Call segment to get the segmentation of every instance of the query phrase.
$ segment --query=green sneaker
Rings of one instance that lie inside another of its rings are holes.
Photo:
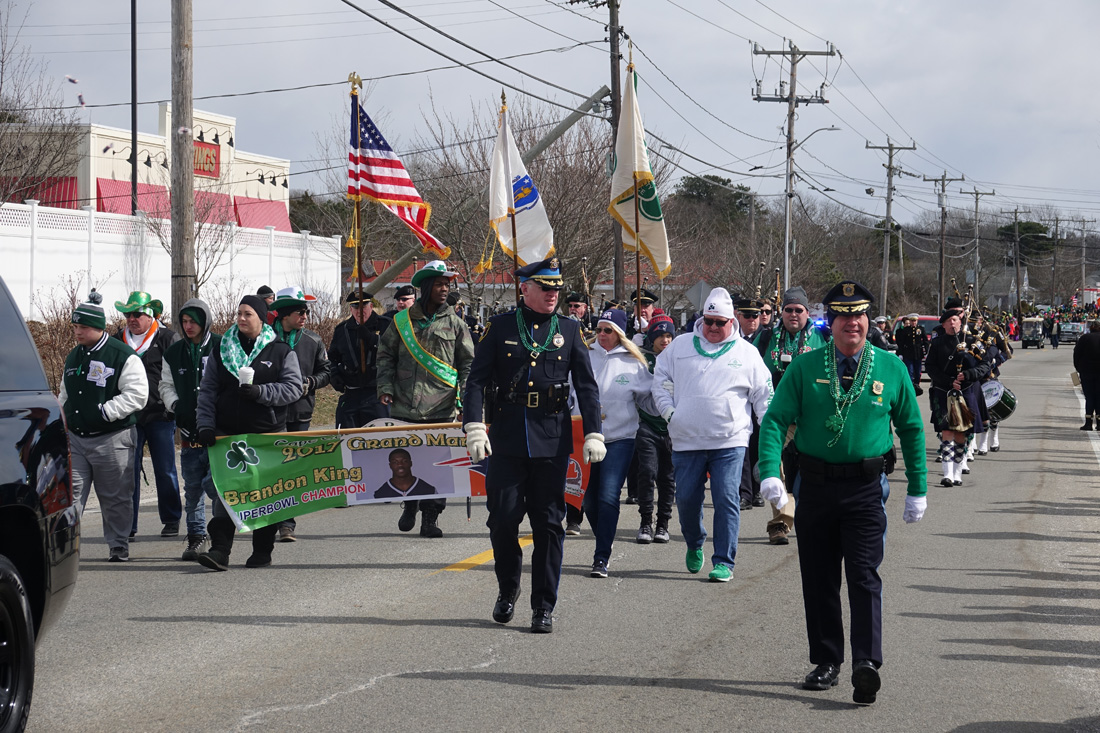
[[[709,574],[709,578],[710,582],[729,582],[732,576],[732,569],[725,565],[720,564],[715,566],[713,570]]]
[[[693,574],[698,573],[702,567],[704,561],[703,550],[701,549],[688,549],[686,555],[686,566],[688,571]]]

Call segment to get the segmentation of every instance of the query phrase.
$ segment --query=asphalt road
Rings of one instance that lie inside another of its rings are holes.
[[[398,505],[331,510],[300,519],[298,543],[277,545],[272,568],[245,570],[249,542],[238,542],[231,571],[217,574],[177,560],[184,543],[140,534],[127,565],[108,564],[97,513],[86,513],[80,578],[63,623],[40,645],[30,731],[63,731],[624,730],[869,731],[1100,731],[1100,493],[1097,489],[1100,434],[1078,432],[1083,404],[1070,382],[1071,348],[1021,351],[1003,370],[1004,381],[1018,396],[1017,412],[1002,426],[1002,450],[977,461],[962,488],[930,487],[928,514],[915,526],[902,523],[904,484],[895,481],[886,550],[883,690],[871,708],[853,706],[847,665],[840,685],[827,693],[803,691],[798,684],[809,669],[795,537],[787,548],[767,545],[763,508],[744,513],[734,581],[715,585],[684,571],[684,546],[675,523],[671,545],[636,546],[637,508],[624,505],[608,580],[587,578],[594,543],[591,533],[569,539],[553,635],[528,633],[527,580],[516,620],[504,627],[489,620],[496,591],[491,559],[450,566],[489,551],[484,503],[474,503],[472,521],[454,504],[440,518],[445,538],[430,540],[397,532]],[[935,435],[928,429],[930,483],[939,482]],[[159,529],[154,505],[142,507],[142,532]]]

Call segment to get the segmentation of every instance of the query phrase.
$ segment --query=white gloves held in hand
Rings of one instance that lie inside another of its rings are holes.
[[[924,514],[927,507],[927,498],[924,496],[914,497],[916,496],[906,496],[905,506],[903,514],[903,520],[907,523],[914,523],[920,521]]]
[[[487,457],[492,455],[492,451],[489,439],[487,433],[487,426],[483,423],[469,423],[465,425],[466,439],[466,445],[469,456],[474,463],[479,463]]]
[[[597,463],[603,460],[606,455],[606,448],[603,435],[599,433],[590,433],[585,435],[582,452],[584,463]]]
[[[778,510],[782,509],[788,501],[786,489],[785,485],[782,479],[775,477],[771,477],[761,480],[761,496],[770,503]]]

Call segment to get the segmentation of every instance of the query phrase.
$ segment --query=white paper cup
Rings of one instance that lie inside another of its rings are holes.
[[[240,368],[238,374],[240,385],[249,385],[253,383],[255,371],[252,367],[245,366]]]

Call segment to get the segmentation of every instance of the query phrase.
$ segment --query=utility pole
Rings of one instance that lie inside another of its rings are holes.
[[[881,279],[879,316],[887,316],[889,260],[890,247],[893,231],[892,208],[893,188],[893,177],[896,169],[893,163],[895,150],[916,150],[915,143],[908,146],[896,146],[887,136],[887,146],[873,146],[869,141],[865,141],[865,149],[888,151],[888,161],[886,166],[888,177],[886,195],[886,229],[884,237],[882,274]]]
[[[1071,219],[1066,222],[1080,224],[1081,230],[1081,254],[1080,287],[1083,299],[1084,295],[1084,290],[1087,286],[1086,281],[1086,225],[1096,223],[1096,220],[1084,219]]]
[[[1055,305],[1055,285],[1057,261],[1057,254],[1059,246],[1059,226],[1060,220],[1056,215],[1055,220],[1055,230],[1052,263],[1052,269],[1050,289],[1050,300],[1049,302],[1052,309]]]
[[[941,211],[941,228],[938,275],[938,309],[942,311],[945,300],[945,270],[946,228],[947,217],[946,198],[946,186],[948,182],[961,181],[965,180],[965,176],[958,178],[948,178],[945,170],[940,178],[923,177],[924,182],[933,182],[939,185],[938,200]]]
[[[1022,315],[1021,304],[1020,251],[1019,227],[1019,213],[1030,213],[1030,210],[1020,210],[1018,206],[1012,211],[1001,210],[1001,214],[1013,214],[1014,220],[1014,255],[1016,295],[1016,316],[1018,320]]]
[[[783,102],[788,103],[785,210],[784,259],[783,290],[790,288],[790,259],[792,203],[794,183],[793,155],[797,146],[794,136],[794,126],[798,104],[824,104],[829,102],[822,95],[823,84],[811,97],[798,97],[797,92],[797,67],[800,60],[807,56],[834,56],[838,53],[832,43],[828,43],[828,51],[802,51],[790,40],[788,50],[768,51],[753,43],[753,55],[782,56],[788,58],[790,65],[790,77],[789,90],[781,80],[779,89],[775,95],[763,95],[761,91],[761,80],[756,80],[756,88],[752,98],[756,101]]]
[[[138,131],[137,110],[138,104],[137,97],[138,93],[137,86],[137,0],[131,0],[131,154],[131,215],[136,217],[138,210]]]
[[[622,34],[618,14],[620,0],[568,0],[569,5],[584,4],[594,8],[607,4],[609,11],[609,23],[607,28],[609,33],[611,84],[611,115],[610,122],[612,127],[611,156],[616,148],[618,126],[621,109],[620,55],[620,38]],[[625,299],[624,256],[622,229],[620,224],[613,220],[612,226],[613,238],[613,275],[614,297],[619,300]]]
[[[981,304],[979,295],[980,291],[980,267],[981,269],[980,259],[979,202],[981,196],[992,195],[996,195],[995,190],[988,192],[979,192],[975,186],[973,190],[968,192],[960,189],[960,194],[973,195],[975,199],[974,220],[974,240],[975,244],[974,261],[974,298],[976,303]]]
[[[192,0],[172,0],[171,10],[172,98],[171,129],[167,131],[171,142],[171,207],[172,315],[177,314],[183,303],[197,295],[194,243],[194,213],[192,113],[193,100],[192,81],[193,59]]]

